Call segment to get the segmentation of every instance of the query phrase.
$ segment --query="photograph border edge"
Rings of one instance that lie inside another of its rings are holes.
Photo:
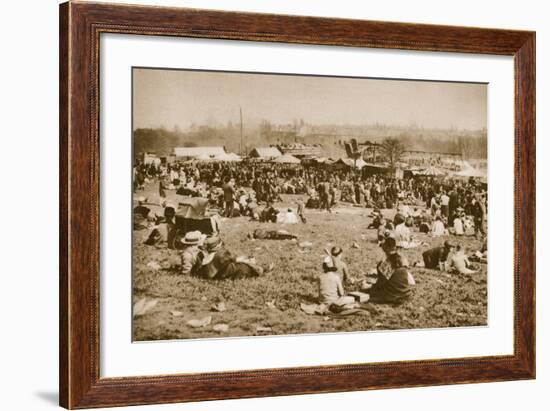
[[[59,334],[60,343],[59,374],[60,405],[69,409],[284,395],[528,379],[535,377],[535,32],[357,20],[231,12],[161,7],[70,2],[60,5],[59,72],[60,112],[60,184],[59,285],[60,289]],[[291,368],[145,377],[100,378],[99,366],[99,51],[101,33],[116,33],[295,43],[431,51],[478,53],[514,56],[515,96],[515,134],[514,355],[470,358]]]

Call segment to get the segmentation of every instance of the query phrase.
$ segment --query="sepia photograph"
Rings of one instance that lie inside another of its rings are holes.
[[[145,341],[425,329],[487,326],[487,226],[488,222],[487,139],[487,83],[438,81],[134,67],[132,71],[132,254],[132,341]]]

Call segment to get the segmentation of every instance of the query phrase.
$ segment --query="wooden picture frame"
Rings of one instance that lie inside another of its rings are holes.
[[[67,409],[269,396],[528,379],[535,378],[535,36],[534,32],[290,16],[212,11],[190,9],[71,2],[60,5],[60,340],[60,404]],[[442,52],[478,53],[513,56],[515,76],[515,128],[514,355],[502,356],[346,365],[172,375],[149,377],[100,378],[99,365],[99,232],[99,50],[101,33],[113,33],[217,39],[246,40]]]

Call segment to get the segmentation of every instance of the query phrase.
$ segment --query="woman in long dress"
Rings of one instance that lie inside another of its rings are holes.
[[[378,278],[375,284],[367,291],[370,295],[369,301],[375,303],[401,304],[410,298],[412,290],[411,287],[414,283],[414,279],[407,269],[407,262],[397,251],[395,239],[389,237],[382,246],[386,255],[386,260],[380,263],[377,268]]]

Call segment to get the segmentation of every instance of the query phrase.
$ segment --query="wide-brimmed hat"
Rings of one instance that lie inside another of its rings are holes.
[[[331,255],[336,257],[336,256],[340,255],[343,251],[341,248],[337,247],[332,247],[331,251]]]
[[[204,238],[203,234],[199,231],[195,231],[191,231],[186,233],[184,238],[180,240],[182,243],[186,245],[197,245],[201,243],[201,242]]]
[[[211,237],[210,237],[205,240],[203,245],[205,249],[209,252],[215,251],[219,249],[223,244],[223,242],[219,236],[213,236]]]

